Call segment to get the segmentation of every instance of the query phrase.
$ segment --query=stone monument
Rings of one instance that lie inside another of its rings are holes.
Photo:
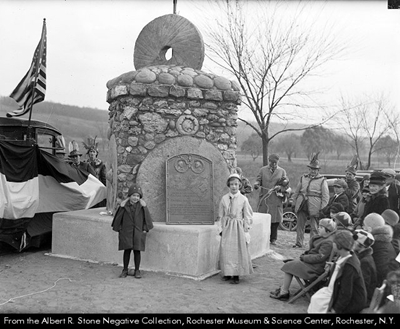
[[[156,18],[141,31],[135,44],[134,63],[136,70],[124,73],[107,82],[107,101],[110,105],[108,134],[111,160],[107,177],[107,210],[112,214],[125,197],[131,184],[139,184],[155,224],[154,229],[149,233],[145,252],[142,256],[142,268],[176,273],[198,278],[213,274],[217,271],[217,257],[219,245],[217,230],[214,222],[222,195],[227,193],[226,180],[232,168],[236,167],[236,148],[237,108],[241,101],[238,84],[224,77],[201,71],[204,55],[204,47],[201,35],[194,25],[179,15],[172,14]],[[97,251],[82,251],[86,256],[72,248],[57,253],[70,253],[79,258],[122,262],[122,257],[117,251],[117,235],[109,228],[105,234],[110,239],[108,247],[98,246]],[[269,228],[269,223],[255,221],[255,226],[260,225],[254,231],[253,241],[264,241],[260,243],[254,243],[250,251],[253,257],[262,255],[267,247],[267,239],[260,236]],[[104,227],[111,223],[112,217],[102,220]],[[171,58],[167,59],[165,55],[169,49],[173,50]],[[59,225],[67,225],[60,217]],[[87,220],[86,214],[80,213],[82,219]],[[93,229],[103,230],[99,224]]]

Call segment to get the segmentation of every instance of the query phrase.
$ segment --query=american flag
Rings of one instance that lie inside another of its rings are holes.
[[[32,62],[29,70],[11,94],[10,97],[16,101],[20,107],[19,109],[12,112],[7,112],[7,117],[20,116],[28,112],[34,104],[38,103],[44,100],[46,88],[46,53],[47,47],[46,24],[44,19],[43,24],[42,35],[34,54]]]

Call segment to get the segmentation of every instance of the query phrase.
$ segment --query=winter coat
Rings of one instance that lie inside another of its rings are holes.
[[[369,247],[356,254],[360,261],[360,265],[367,293],[367,304],[369,305],[370,302],[375,289],[377,286],[377,271],[373,257],[372,258],[373,251],[371,247]]]
[[[300,256],[300,260],[295,260],[285,263],[281,269],[283,272],[288,273],[301,278],[305,280],[310,280],[314,279],[318,276],[323,273],[326,262],[329,258],[331,254],[333,246],[333,240],[335,232],[332,232],[326,236],[314,235],[311,239],[309,244],[310,246],[309,250]]]
[[[389,207],[393,210],[398,214],[400,215],[400,182],[396,180],[394,182],[390,184],[387,191],[388,191]]]
[[[349,200],[347,194],[346,196],[345,192],[340,193],[340,194],[332,196],[329,200],[328,204],[321,210],[321,214],[323,217],[330,218],[330,209],[333,203],[339,203],[344,207],[342,208],[347,209],[349,204]]]
[[[287,177],[286,172],[283,168],[277,166],[273,173],[268,165],[261,168],[257,176],[256,181],[261,187],[259,197],[259,205],[257,211],[264,213],[269,213],[271,216],[271,223],[280,223],[283,219],[283,205],[284,197],[279,196],[276,192],[271,193],[264,203],[263,196],[265,195],[272,189],[276,186],[278,181],[283,177]],[[268,207],[264,204],[266,203]]]
[[[345,207],[345,211],[349,214],[353,213],[357,205],[359,197],[360,189],[360,185],[357,181],[356,179],[352,178],[353,179],[348,179],[346,180],[348,187],[345,191],[346,194],[348,198],[348,205],[347,210]]]
[[[364,209],[364,214],[363,212],[362,221],[368,214],[373,213],[382,214],[383,211],[389,208],[389,202],[386,191],[384,189],[375,194],[371,195],[370,199],[366,202]]]
[[[96,159],[93,161],[88,160],[88,162],[94,170],[96,174],[96,176],[106,187],[106,166],[103,161],[99,159]]]
[[[360,262],[357,256],[353,254],[352,256],[348,258],[344,264],[342,264],[335,281],[332,296],[328,310],[334,309],[336,313],[360,313],[362,309],[367,308],[367,294],[363,276],[361,272]]]
[[[308,214],[314,217],[318,217],[320,210],[324,208],[328,204],[329,200],[329,189],[325,177],[318,174],[316,177],[312,178],[307,174],[302,176],[296,188],[292,197],[295,203],[295,212],[297,213],[305,195],[308,199]],[[307,193],[307,187],[310,181],[311,181],[309,188]]]
[[[396,254],[398,255],[400,252],[400,223],[398,223],[393,227],[393,231],[392,244],[394,248]]]
[[[397,255],[391,242],[393,232],[391,227],[387,225],[374,228],[371,233],[374,237],[375,241],[373,245],[372,244],[373,253],[372,255],[376,266],[377,272],[377,286],[381,286],[384,279],[386,279],[387,275],[390,271],[398,269],[398,263],[395,259]]]
[[[151,216],[148,210],[147,206],[142,206],[140,202],[137,202],[135,207],[130,204],[129,199],[126,199],[121,203],[116,212],[111,226],[114,231],[119,232],[119,250],[133,249],[143,251],[145,250],[146,237],[146,233],[153,228],[153,224]]]

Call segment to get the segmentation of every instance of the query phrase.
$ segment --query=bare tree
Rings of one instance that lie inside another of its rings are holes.
[[[242,94],[243,105],[250,110],[256,120],[249,121],[243,118],[238,119],[252,127],[257,134],[261,137],[263,145],[263,163],[268,164],[268,152],[269,144],[273,138],[284,132],[300,130],[321,125],[329,120],[335,114],[330,114],[325,107],[317,103],[313,96],[318,91],[306,86],[305,81],[317,75],[324,64],[338,57],[345,50],[344,42],[340,43],[326,30],[317,29],[312,25],[305,25],[302,14],[306,15],[305,8],[300,9],[292,16],[286,12],[279,14],[278,10],[284,2],[255,1],[249,2],[236,0],[220,2],[220,9],[224,10],[226,20],[220,19],[217,27],[207,30],[208,38],[207,49],[210,59],[232,75],[238,81]],[[307,117],[311,109],[318,109],[319,113],[325,110],[325,117],[312,124],[304,124],[298,128],[289,128],[287,124],[295,122],[314,122]],[[284,129],[273,133],[270,132],[270,125],[272,121],[284,123]],[[246,10],[249,3],[253,5],[251,13]]]
[[[379,152],[382,144],[378,142],[390,132],[395,132],[394,126],[398,125],[399,120],[399,116],[390,105],[386,95],[382,94],[373,98],[364,96],[364,102],[348,100],[342,97],[342,111],[340,116],[338,116],[339,124],[342,128],[344,132],[350,139],[350,145],[354,150],[361,162],[360,169],[369,169],[371,165],[372,154]],[[365,146],[366,157],[361,153]],[[366,164],[362,164],[362,158],[366,159]]]

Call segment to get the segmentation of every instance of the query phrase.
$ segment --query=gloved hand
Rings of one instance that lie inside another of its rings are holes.
[[[139,201],[142,206],[142,207],[146,207],[146,204],[144,200],[142,199],[139,200]]]

